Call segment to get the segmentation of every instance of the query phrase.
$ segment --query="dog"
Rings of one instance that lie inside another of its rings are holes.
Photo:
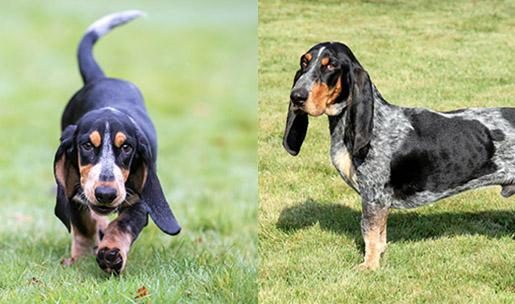
[[[146,111],[142,95],[137,87],[128,81],[106,77],[104,73],[93,57],[92,49],[96,41],[114,28],[130,21],[142,15],[140,11],[125,11],[108,15],[98,20],[91,25],[81,39],[78,49],[78,63],[84,86],[76,92],[68,103],[62,115],[60,144],[55,155],[54,164],[54,172],[57,188],[55,214],[72,234],[71,257],[63,260],[64,265],[71,265],[80,257],[95,253],[98,266],[108,273],[119,274],[125,269],[129,249],[148,222],[148,214],[162,231],[170,235],[177,235],[181,229],[164,196],[156,171],[157,142],[155,129]],[[116,211],[119,215],[109,223],[106,216]]]
[[[300,69],[296,72],[291,92],[283,143],[284,149],[294,156],[299,153],[308,129],[308,116],[328,115],[331,142],[330,155],[333,164],[345,182],[360,195],[362,202],[361,230],[365,245],[365,257],[360,269],[377,269],[380,265],[380,258],[387,246],[387,217],[389,208],[414,208],[474,188],[493,185],[502,185],[501,195],[508,197],[515,193],[515,108],[474,108],[445,112],[440,112],[419,108],[405,108],[390,104],[383,98],[365,70],[347,45],[336,42],[324,42],[314,46],[300,57]]]

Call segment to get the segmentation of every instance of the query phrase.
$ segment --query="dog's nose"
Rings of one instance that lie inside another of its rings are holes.
[[[290,97],[291,101],[296,105],[298,106],[302,106],[307,99],[309,94],[309,92],[305,89],[302,88],[298,89],[292,90]]]
[[[105,204],[106,203],[110,203],[116,198],[117,192],[115,188],[103,186],[100,186],[95,189],[95,196],[98,202],[101,203]]]

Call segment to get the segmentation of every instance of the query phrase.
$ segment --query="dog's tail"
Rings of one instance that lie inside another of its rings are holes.
[[[84,83],[85,84],[95,79],[106,76],[93,57],[92,49],[96,41],[116,27],[124,24],[144,14],[143,12],[136,10],[128,10],[107,15],[97,20],[88,28],[79,44],[78,51],[78,60],[80,72]]]

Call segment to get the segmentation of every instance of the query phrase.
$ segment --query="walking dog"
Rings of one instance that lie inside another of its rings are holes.
[[[387,217],[389,208],[414,208],[470,189],[492,185],[502,185],[502,196],[508,197],[515,193],[515,108],[477,108],[463,109],[450,112],[438,112],[426,109],[399,107],[388,103],[381,95],[364,69],[348,47],[342,43],[326,42],[315,45],[300,58],[300,69],[296,72],[291,93],[283,144],[288,153],[295,156],[299,153],[308,128],[308,115],[317,116],[324,114],[328,115],[331,140],[330,154],[333,164],[346,183],[360,194],[362,202],[361,229],[365,244],[365,257],[361,267],[367,269],[375,269],[379,267],[380,256],[387,248]]]
[[[78,48],[78,63],[84,86],[71,98],[64,111],[61,122],[62,136],[54,161],[54,172],[57,184],[57,195],[55,213],[72,234],[71,257],[63,260],[63,264],[68,265],[76,261],[79,257],[95,253],[98,264],[105,272],[119,274],[125,268],[128,253],[131,246],[148,222],[148,213],[162,231],[171,235],[177,235],[181,229],[166,201],[156,173],[156,159],[157,145],[155,129],[146,111],[141,93],[135,85],[127,81],[106,77],[92,55],[92,48],[96,41],[115,27],[123,24],[141,15],[140,11],[126,11],[105,16],[91,25],[83,36]],[[106,215],[118,211],[118,217],[109,223]]]

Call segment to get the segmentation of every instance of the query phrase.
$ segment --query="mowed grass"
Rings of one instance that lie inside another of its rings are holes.
[[[330,162],[328,125],[325,117],[311,118],[307,137],[299,156],[291,157],[282,147],[282,138],[293,75],[298,68],[298,58],[314,44],[324,41],[342,41],[352,49],[386,99],[397,105],[445,110],[467,107],[515,106],[515,22],[515,4],[511,1],[377,1],[340,3],[336,1],[259,1],[259,128],[258,137],[260,210],[258,214],[259,230],[259,301],[263,303],[514,303],[515,296],[515,200],[501,198],[499,187],[468,192],[431,205],[412,210],[394,210],[389,218],[388,235],[388,249],[382,260],[382,268],[375,272],[358,271],[356,265],[362,262],[364,247],[360,232],[361,205],[358,195],[345,185]]]
[[[256,122],[257,8],[252,1],[224,1],[215,3],[174,1],[129,1],[119,2],[89,1],[85,2],[55,1],[0,1],[2,32],[0,86],[0,303],[176,303],[253,303],[257,301],[256,211],[257,207]],[[53,213],[56,192],[52,164],[60,133],[60,116],[67,101],[81,85],[75,54],[79,40],[89,24],[105,14],[126,9],[142,9],[147,16],[115,30],[96,44],[95,54],[107,75],[130,80],[139,86],[145,97],[148,109],[157,129],[159,141],[158,174],[167,197],[184,230],[178,237],[164,235],[150,220],[131,251],[126,272],[119,277],[109,277],[99,269],[93,256],[85,258],[72,267],[62,267],[59,262],[69,255],[71,237]],[[145,287],[150,295],[137,299],[137,289]]]

